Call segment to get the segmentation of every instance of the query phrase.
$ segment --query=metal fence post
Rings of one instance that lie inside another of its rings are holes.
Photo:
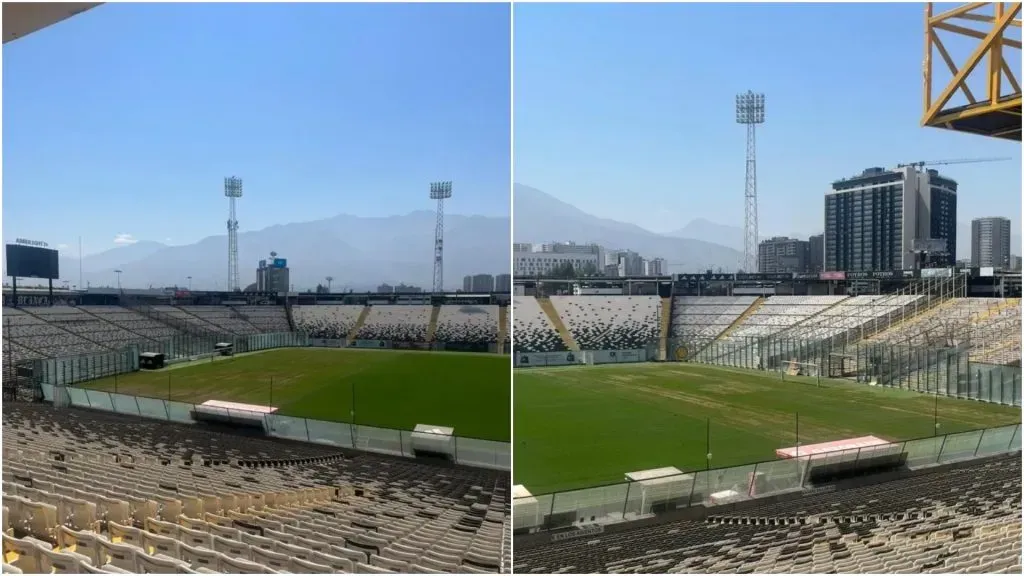
[[[623,505],[622,518],[625,519],[628,506],[630,492],[631,490],[632,482],[627,482],[627,490]]]
[[[937,454],[935,463],[939,463],[944,449],[944,446],[949,435],[950,434],[945,434],[943,437],[942,442],[940,445],[940,449]]]
[[[979,438],[978,443],[976,446],[973,457],[977,457],[977,454],[980,449],[980,446],[986,433],[987,429],[986,430],[982,430],[982,433]]]

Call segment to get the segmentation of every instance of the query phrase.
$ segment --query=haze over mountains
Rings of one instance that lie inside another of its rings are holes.
[[[710,268],[734,271],[740,262],[741,252],[729,246],[734,240],[714,231],[706,238],[681,238],[653,232],[636,225],[593,216],[546,193],[522,184],[514,184],[514,230],[513,237],[516,242],[530,242],[573,241],[579,243],[595,242],[607,248],[631,249],[648,258],[660,257],[666,259],[669,273],[700,272]]]
[[[333,290],[375,290],[380,283],[398,284],[403,282],[429,289],[432,282],[435,214],[429,211],[417,211],[405,215],[377,218],[340,215],[316,221],[278,225],[260,230],[239,233],[239,270],[242,287],[254,282],[258,261],[274,251],[288,260],[292,283],[299,291],[313,288],[327,276],[333,276]],[[157,242],[142,241],[82,258],[83,284],[94,286],[115,286],[117,279],[114,270],[122,269],[121,284],[127,288],[186,286],[191,275],[193,290],[227,289],[227,239],[225,234],[209,237],[191,245],[167,246]],[[447,214],[445,220],[445,284],[448,289],[461,288],[463,275],[482,273],[499,274],[510,270],[509,218]],[[64,251],[60,257],[61,277],[73,284],[79,284],[79,261]]]
[[[680,229],[664,234],[655,233],[636,225],[595,217],[544,192],[522,184],[516,184],[514,203],[514,241],[538,243],[556,241],[595,242],[607,248],[631,249],[648,258],[661,257],[668,261],[670,273],[701,272],[709,268],[735,271],[742,256],[743,240],[743,227],[714,223],[702,218],[695,218]],[[970,222],[958,222],[957,259],[970,259]],[[1017,255],[1021,250],[1021,236],[1014,220],[1011,251]],[[809,233],[790,232],[787,236],[807,240]],[[821,233],[824,225],[819,223],[811,234]]]

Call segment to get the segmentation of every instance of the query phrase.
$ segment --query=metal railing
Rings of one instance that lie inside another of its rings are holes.
[[[393,429],[341,422],[332,422],[266,413],[263,417],[263,428],[269,436],[306,442],[400,456],[413,457],[413,431]],[[62,407],[67,406],[99,410],[138,417],[189,424],[196,424],[196,404],[59,385],[42,384],[43,399]],[[451,435],[451,446],[455,461],[460,464],[504,470],[511,470],[511,452],[510,443]],[[220,407],[218,411],[228,418],[248,419],[253,417],[252,411],[234,411]]]
[[[811,457],[775,460],[732,467],[691,472],[644,481],[625,482],[584,489],[521,497],[513,500],[513,529],[517,531],[537,531],[584,522],[612,522],[633,520],[658,512],[701,505],[708,506],[751,500],[757,498],[802,490],[806,486],[812,472],[819,467],[848,463],[854,465],[863,457],[904,455],[907,467],[913,468],[1021,451],[1021,424],[1007,426],[949,434],[894,443],[886,446],[875,446],[817,454]]]

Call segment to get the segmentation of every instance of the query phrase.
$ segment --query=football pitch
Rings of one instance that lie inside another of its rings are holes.
[[[320,420],[348,422],[354,401],[356,424],[410,430],[418,423],[453,426],[457,436],[509,442],[510,362],[508,356],[476,353],[310,348],[286,348],[175,365],[159,371],[141,371],[88,382],[79,386],[114,392],[194,403],[217,400],[276,406],[279,414]]]
[[[537,494],[622,482],[627,472],[670,466],[686,471],[705,469],[709,444],[712,469],[775,459],[775,449],[797,445],[797,413],[801,445],[873,434],[887,440],[906,440],[932,436],[937,412],[940,434],[1020,423],[1021,408],[964,400],[930,396],[916,392],[822,379],[819,387],[813,378],[795,377],[696,364],[672,363],[518,369],[514,375],[514,482]]]

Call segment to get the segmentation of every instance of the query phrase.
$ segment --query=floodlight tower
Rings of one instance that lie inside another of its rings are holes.
[[[236,199],[242,197],[242,179],[232,176],[224,179],[224,194],[229,200],[229,217],[227,221],[228,243],[228,291],[239,291],[238,248],[237,234],[238,224],[236,217]]]
[[[444,181],[430,183],[430,198],[437,200],[436,222],[434,252],[433,292],[438,293],[443,291],[443,243],[444,221],[444,201],[452,196],[452,181]]]
[[[757,271],[758,227],[757,187],[756,174],[756,125],[764,123],[765,119],[765,97],[763,93],[748,92],[736,96],[736,122],[747,126],[746,148],[744,234],[743,268],[748,273]]]

